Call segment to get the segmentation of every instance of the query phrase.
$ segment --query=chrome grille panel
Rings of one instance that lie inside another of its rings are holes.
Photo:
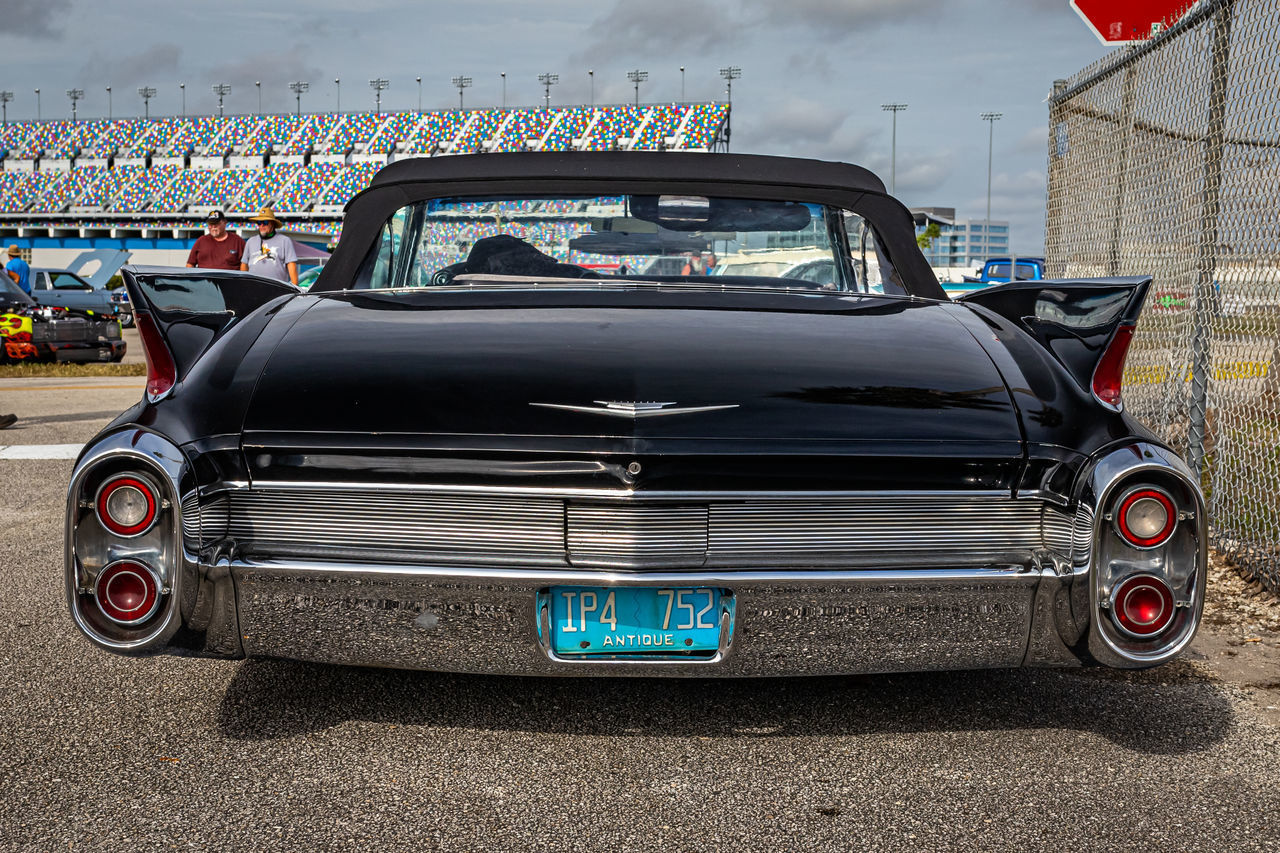
[[[505,494],[488,491],[273,486],[230,492],[202,508],[203,543],[227,534],[249,553],[282,557],[291,555],[485,565],[567,565],[575,567],[652,568],[937,565],[940,559],[952,564],[1028,559],[1032,552],[1045,548],[1080,559],[1082,544],[1086,555],[1091,519],[1074,518],[1039,500],[1016,500],[1003,495],[906,495],[826,494],[816,497],[701,494],[689,497],[620,495],[609,500],[569,494]],[[225,507],[226,519],[220,518],[215,506]]]
[[[708,506],[644,505],[583,506],[570,504],[567,513],[567,531],[568,559],[571,564],[585,566],[623,566],[652,567],[685,565],[700,566],[706,558],[708,547]]]
[[[712,506],[709,545],[709,564],[737,564],[753,555],[780,558],[858,553],[908,554],[1027,551],[1042,547],[1041,520],[1043,505],[1033,501],[920,498],[914,499],[887,499],[808,503],[756,501]]]
[[[433,557],[450,554],[474,558],[489,554],[518,556],[526,559],[562,561],[564,548],[564,505],[561,500],[546,498],[515,498],[400,492],[274,490],[231,492],[228,535],[242,545],[266,553],[311,553],[323,548],[341,552],[407,552]]]

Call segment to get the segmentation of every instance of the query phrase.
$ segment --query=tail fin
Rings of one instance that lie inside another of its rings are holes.
[[[233,271],[125,266],[121,272],[135,311],[135,317],[148,367],[147,396],[153,401],[165,395],[219,336],[245,316],[274,300],[283,300],[299,294],[298,289],[282,282]]]
[[[980,306],[1016,323],[1039,343],[1086,389],[1105,405],[1118,410],[1120,406],[1119,388],[1128,346],[1151,281],[1149,277],[1077,280],[1016,281],[987,288],[960,296],[957,301]]]

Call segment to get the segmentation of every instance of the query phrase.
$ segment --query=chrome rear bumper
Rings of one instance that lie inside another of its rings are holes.
[[[1037,607],[1037,594],[1061,588],[1056,573],[1015,566],[955,570],[645,573],[439,568],[415,566],[358,566],[288,561],[224,562],[235,585],[239,641],[246,655],[345,664],[506,675],[743,677],[836,674],[1076,664],[1060,639],[1046,644],[1036,613],[1052,620],[1053,607]],[[730,591],[736,615],[718,654],[708,661],[625,659],[578,661],[555,658],[540,627],[546,617],[539,611],[541,592],[556,584],[586,585],[711,586]]]

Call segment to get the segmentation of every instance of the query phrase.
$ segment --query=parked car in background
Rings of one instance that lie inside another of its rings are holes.
[[[6,276],[0,276],[0,363],[39,361],[121,361],[126,351],[126,345],[121,336],[120,325],[114,318],[62,308],[39,305]]]
[[[402,159],[382,169],[346,209],[341,242],[309,291],[239,272],[125,266],[149,370],[144,397],[87,444],[70,479],[64,582],[71,618],[90,641],[115,653],[289,658],[330,663],[521,675],[772,676],[1031,666],[1151,667],[1176,657],[1193,639],[1205,596],[1207,518],[1197,479],[1173,450],[1123,410],[1120,377],[1150,278],[1010,282],[950,301],[917,246],[910,213],[871,172],[849,164],[731,154],[563,152]],[[575,263],[570,249],[528,238],[547,224],[543,209],[586,211],[595,234],[669,230],[715,237],[727,261],[746,247],[810,243],[813,255],[714,275],[608,276]],[[822,284],[778,276],[822,259],[832,278]]]
[[[119,319],[120,305],[113,297],[113,292],[104,288],[96,288],[70,270],[32,267],[30,280],[32,300],[42,306],[67,308],[99,316]],[[132,319],[132,312],[126,309],[125,313]]]
[[[954,297],[986,288],[994,284],[1010,282],[1011,257],[994,257],[988,259],[976,275],[965,275],[960,283],[948,282],[944,286],[948,295]],[[1028,280],[1033,281],[1046,279],[1044,258],[1015,256],[1012,262],[1014,275],[1013,280]]]

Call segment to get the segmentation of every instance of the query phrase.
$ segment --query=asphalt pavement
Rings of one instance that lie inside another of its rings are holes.
[[[755,681],[518,679],[360,669],[269,660],[131,659],[100,652],[77,634],[67,614],[62,589],[62,523],[71,460],[0,458],[0,850],[402,850],[407,849],[626,850],[1280,850],[1280,732],[1274,714],[1275,686],[1223,676],[1207,652],[1148,672],[1026,670]],[[142,378],[0,380],[0,412],[15,411],[22,420],[0,435],[0,448],[80,444],[141,394]]]

